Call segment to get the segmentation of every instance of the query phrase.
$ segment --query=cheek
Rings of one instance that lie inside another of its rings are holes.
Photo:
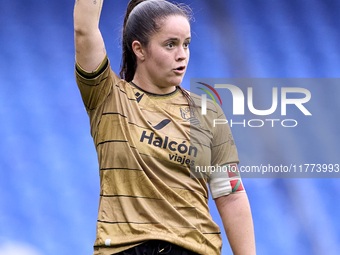
[[[163,51],[160,51],[157,55],[155,59],[155,64],[156,64],[158,68],[169,68],[170,64],[171,66],[170,60],[170,56],[167,52]]]

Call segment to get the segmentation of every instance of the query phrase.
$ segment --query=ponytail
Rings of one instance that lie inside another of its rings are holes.
[[[126,29],[126,25],[130,14],[135,7],[146,0],[131,0],[128,4],[124,19],[123,29],[122,50],[122,60],[120,73],[120,77],[125,80],[129,82],[132,81],[137,65],[136,57],[132,50],[131,46],[127,37]]]

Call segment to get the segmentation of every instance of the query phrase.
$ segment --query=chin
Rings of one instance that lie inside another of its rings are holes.
[[[179,78],[177,79],[173,79],[175,80],[171,81],[171,84],[174,86],[180,86],[183,80],[183,78]]]

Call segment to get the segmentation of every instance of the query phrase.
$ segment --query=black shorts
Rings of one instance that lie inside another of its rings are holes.
[[[155,240],[151,240],[129,249],[118,253],[112,254],[113,255],[155,255],[159,254],[178,255],[200,255],[192,251],[190,251],[181,247],[165,241]]]

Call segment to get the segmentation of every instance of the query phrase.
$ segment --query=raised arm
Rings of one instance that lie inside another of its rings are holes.
[[[104,42],[101,33],[99,29],[99,22],[103,1],[104,0],[76,0],[74,8],[74,23],[75,39],[76,61],[80,66],[83,69],[88,72],[92,72],[96,70],[103,60],[106,54]]]

